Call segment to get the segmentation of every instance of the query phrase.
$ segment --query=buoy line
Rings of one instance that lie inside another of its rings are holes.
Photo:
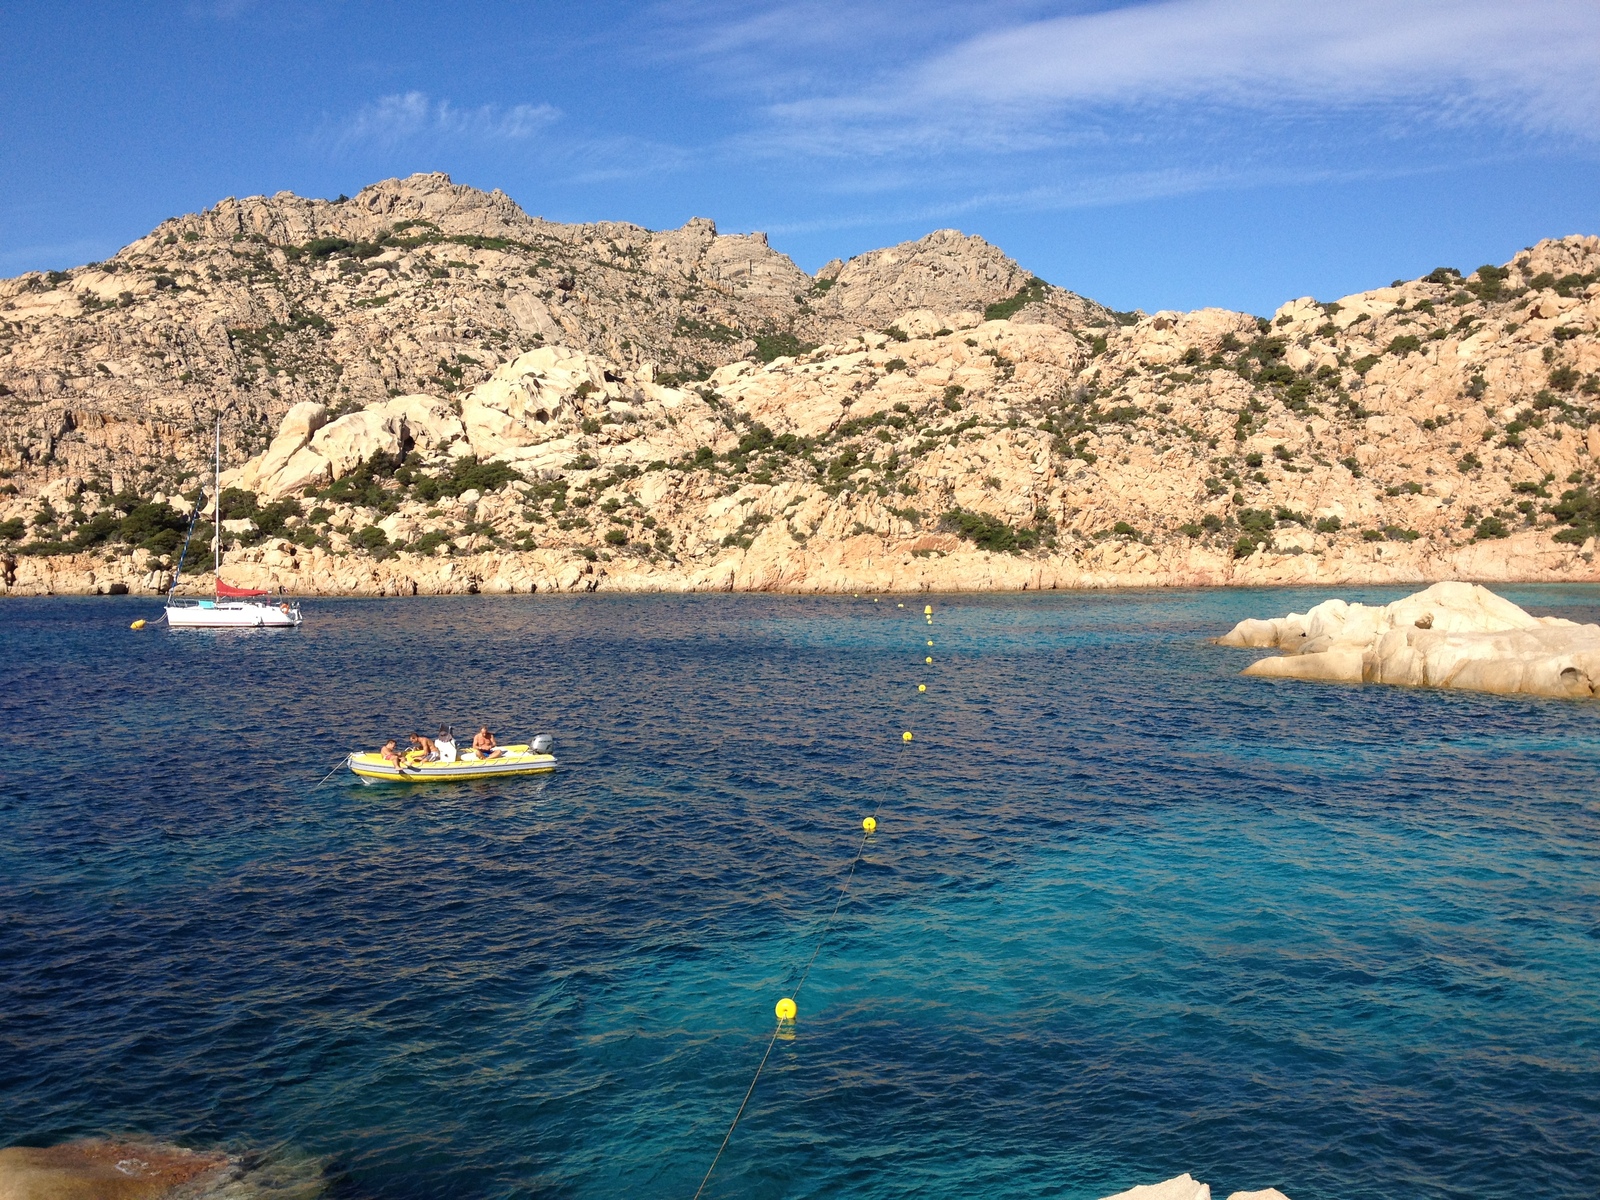
[[[745,1110],[778,1038],[785,1028],[796,1020],[798,1010],[796,1000],[803,988],[848,894],[866,846],[877,828],[877,815],[882,803],[881,791],[871,813],[862,820],[863,833],[833,909],[826,920],[812,952],[791,995],[780,998],[775,1007],[777,1023],[745,1094],[693,1199],[700,1200]],[[929,627],[933,624],[932,604],[924,606],[924,616]],[[913,731],[907,730],[902,733],[902,744],[913,743]],[[926,694],[926,683],[918,683],[918,694]],[[932,655],[925,657],[925,664],[932,665]],[[930,638],[926,644],[931,648],[934,641]]]

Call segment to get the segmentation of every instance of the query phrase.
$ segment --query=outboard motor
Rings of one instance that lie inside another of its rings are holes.
[[[535,737],[532,742],[530,748],[533,753],[542,754],[549,753],[553,745],[553,740],[551,736],[547,734],[543,734]]]

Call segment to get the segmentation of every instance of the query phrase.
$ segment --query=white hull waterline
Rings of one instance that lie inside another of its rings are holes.
[[[298,626],[302,619],[298,604],[245,600],[198,600],[191,602],[175,602],[166,606],[165,613],[170,626],[183,628],[277,628]]]

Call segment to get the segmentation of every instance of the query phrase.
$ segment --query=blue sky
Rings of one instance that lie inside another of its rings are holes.
[[[725,231],[763,230],[804,268],[949,226],[985,236],[1045,278],[1121,308],[1233,307],[1261,313],[1298,294],[1327,298],[1446,266],[1499,262],[1541,237],[1600,232],[1600,0],[1154,0],[1120,3],[679,0],[671,4],[459,2],[445,6],[318,0],[196,0],[192,3],[21,3],[0,9],[0,274],[60,267],[104,257],[165,218],[233,196],[286,190],[330,197],[385,177],[430,169],[509,194],[531,213],[562,220],[620,219],[660,229],[708,215]]]

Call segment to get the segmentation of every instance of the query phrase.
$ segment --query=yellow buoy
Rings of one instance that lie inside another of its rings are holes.
[[[795,1020],[797,1013],[797,1007],[794,1000],[786,997],[779,1000],[775,1007],[775,1013],[779,1022],[791,1022]]]
[[[913,741],[913,734],[909,731],[905,731],[902,735],[903,742],[909,742]]]
[[[927,656],[925,659],[925,664],[931,665],[933,661],[932,656]]]
[[[902,609],[904,608],[904,604],[902,603],[897,603],[897,608],[901,608]]]
[[[863,819],[863,828],[868,835],[876,831],[877,825],[876,818],[869,816]]]
[[[129,626],[133,630],[140,630],[144,628],[147,623],[145,619],[137,619]]]
[[[873,598],[873,602],[876,603],[880,602],[878,598]]]
[[[924,607],[924,613],[928,615],[932,615],[933,610],[930,604]]]
[[[919,684],[918,687],[919,692],[926,692],[926,684]]]
[[[931,638],[927,642],[927,646],[931,647],[935,644]]]

